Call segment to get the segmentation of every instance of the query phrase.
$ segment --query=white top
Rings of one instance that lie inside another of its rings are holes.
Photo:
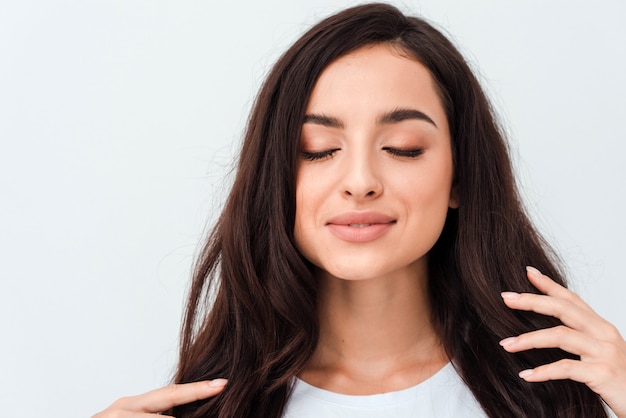
[[[430,378],[414,387],[394,392],[362,396],[338,394],[312,386],[297,378],[293,393],[288,402],[285,411],[284,418],[311,418],[315,417],[366,418],[382,417],[387,418],[446,418],[450,417],[485,418],[486,415],[468,388],[457,373],[452,364],[450,362]]]

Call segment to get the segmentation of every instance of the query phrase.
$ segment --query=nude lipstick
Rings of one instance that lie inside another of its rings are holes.
[[[326,225],[334,236],[344,241],[355,243],[364,243],[373,241],[381,237],[393,227],[396,223],[395,219],[387,215],[377,212],[370,211],[366,212],[350,212],[344,213],[329,219]]]

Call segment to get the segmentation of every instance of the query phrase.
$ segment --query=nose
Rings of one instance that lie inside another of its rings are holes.
[[[374,199],[383,193],[383,183],[375,159],[364,152],[361,152],[352,154],[347,158],[349,162],[343,175],[343,181],[342,188],[344,197],[351,199],[364,200]]]

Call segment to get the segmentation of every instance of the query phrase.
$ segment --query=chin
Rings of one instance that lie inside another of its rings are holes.
[[[367,262],[356,262],[349,265],[333,266],[325,266],[321,268],[325,273],[331,277],[348,281],[360,281],[369,280],[391,276],[399,270],[388,266],[375,265]]]
[[[409,257],[403,257],[399,259],[390,259],[388,252],[386,257],[375,257],[372,253],[355,256],[344,255],[344,257],[334,257],[334,261],[327,258],[325,263],[315,263],[318,269],[318,274],[347,281],[361,281],[382,278],[400,278],[409,279],[418,277],[427,273],[427,254],[417,258]]]

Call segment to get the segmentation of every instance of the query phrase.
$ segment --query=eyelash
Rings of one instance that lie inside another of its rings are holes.
[[[310,161],[314,161],[324,159],[331,158],[335,152],[339,150],[340,149],[329,149],[331,150],[327,150],[318,152],[312,152],[302,151],[301,155],[303,159]]]
[[[392,155],[397,157],[412,158],[416,158],[424,153],[422,148],[415,149],[397,149],[389,147],[383,147],[382,149]],[[304,151],[300,154],[302,154],[302,158],[308,161],[313,161],[331,158],[338,149],[331,149],[327,150],[318,152],[310,152]]]
[[[392,155],[398,157],[415,158],[423,154],[424,150],[422,148],[410,149],[399,149],[387,147],[383,147],[383,150],[386,151]]]

